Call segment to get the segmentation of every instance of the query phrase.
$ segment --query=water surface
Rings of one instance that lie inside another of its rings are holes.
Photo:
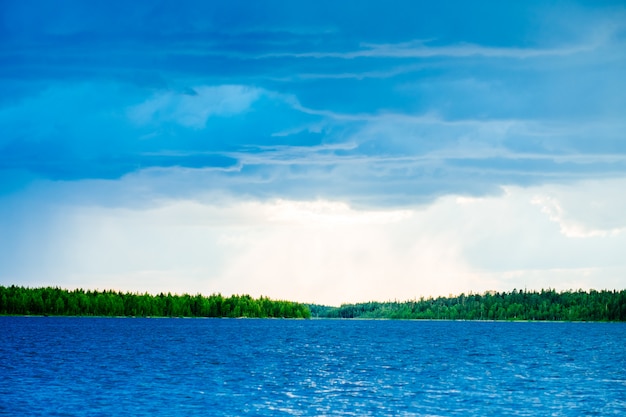
[[[0,415],[195,415],[218,416],[257,415],[421,415],[425,416],[548,415],[565,416],[626,414],[626,323],[530,323],[334,320],[137,319],[44,317],[0,317]]]

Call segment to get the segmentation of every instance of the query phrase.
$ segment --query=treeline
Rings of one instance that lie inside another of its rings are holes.
[[[358,318],[475,320],[626,321],[626,290],[616,291],[569,291],[557,292],[551,289],[538,291],[514,290],[510,292],[492,292],[406,301],[370,302],[344,305],[333,307],[272,300],[266,297],[255,299],[247,295],[234,295],[226,298],[220,294],[204,295],[141,294],[110,291],[94,291],[79,289],[70,291],[55,287],[33,288],[14,286],[8,287],[0,286],[0,314],[5,315],[123,316],[152,317],[192,317],[311,318]]]
[[[402,319],[491,320],[591,321],[626,321],[626,290],[618,291],[569,291],[559,292],[550,289],[538,291],[514,290],[510,292],[487,292],[483,294],[474,294],[424,299],[402,302],[372,302],[353,304],[345,304],[337,308],[327,308],[319,306],[312,308],[313,317],[338,318],[379,318]]]
[[[5,287],[0,285],[0,315],[48,315],[71,316],[118,316],[157,317],[239,317],[262,318],[270,317],[277,318],[310,318],[310,312],[307,305],[288,301],[278,301],[263,297],[255,299],[247,295],[234,295],[230,297],[224,297],[220,294],[214,294],[209,296],[185,294],[181,295],[163,294],[154,295],[111,291],[87,291],[80,289],[70,291],[58,288],[47,287],[43,288],[30,288],[17,286]]]

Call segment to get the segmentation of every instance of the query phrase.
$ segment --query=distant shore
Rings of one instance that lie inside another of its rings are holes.
[[[405,301],[369,302],[342,305],[335,307],[280,300],[272,300],[266,297],[253,298],[248,295],[234,295],[226,298],[220,294],[204,295],[141,294],[111,291],[67,290],[55,287],[30,288],[17,286],[0,287],[0,315],[35,316],[188,318],[266,318],[321,319],[374,319],[536,322],[626,322],[626,290],[555,291],[551,289],[538,291],[515,290],[508,292],[491,292]]]
[[[94,291],[78,289],[71,291],[55,287],[31,288],[17,286],[5,287],[0,285],[0,314],[7,315],[69,316],[136,317],[182,317],[249,318],[310,318],[310,311],[307,305],[283,300],[272,300],[266,297],[253,298],[248,295],[234,295],[226,298],[220,294],[213,294],[207,297],[200,294],[192,296],[187,294],[177,295],[161,293],[157,295],[110,291]]]
[[[550,289],[542,291],[514,290],[510,292],[486,292],[482,294],[462,294],[458,296],[433,298],[415,300],[402,302],[395,301],[346,304],[339,307],[309,306],[313,318],[401,319],[454,320],[492,321],[546,321],[587,322],[626,321],[626,290],[557,291]]]

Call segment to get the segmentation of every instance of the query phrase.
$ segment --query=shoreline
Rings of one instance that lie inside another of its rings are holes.
[[[588,324],[611,323],[626,323],[626,321],[590,321],[582,320],[578,321],[556,320],[482,320],[456,319],[430,319],[408,318],[365,318],[361,317],[349,318],[318,317],[304,318],[287,317],[283,318],[279,317],[209,317],[200,316],[196,317],[192,316],[135,316],[75,315],[22,315],[0,314],[0,317],[41,318],[74,318],[97,319],[180,319],[190,320],[194,319],[207,320],[264,320],[313,321],[399,321],[422,322],[460,322],[483,323],[569,323]]]

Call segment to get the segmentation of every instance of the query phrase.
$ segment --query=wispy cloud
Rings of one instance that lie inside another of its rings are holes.
[[[559,225],[561,233],[567,237],[582,238],[616,236],[626,231],[626,227],[607,229],[593,229],[588,227],[573,220],[567,218],[567,214],[557,199],[552,197],[542,196],[537,196],[532,199],[532,203],[541,207],[541,211],[547,215],[549,219]]]
[[[222,85],[220,86],[200,86],[191,88],[181,93],[168,92],[160,93],[140,104],[131,107],[128,111],[129,116],[133,122],[143,125],[151,123],[159,123],[172,121],[186,127],[191,127],[199,129],[204,128],[210,116],[228,116],[248,110],[253,102],[257,100],[263,93],[261,89],[235,85]]]
[[[288,56],[299,58],[333,58],[344,59],[367,58],[416,58],[449,57],[456,58],[476,56],[495,58],[510,58],[521,59],[552,56],[565,56],[592,51],[606,42],[608,36],[602,36],[585,43],[568,47],[550,48],[492,47],[474,44],[465,44],[438,46],[431,45],[433,40],[417,40],[392,44],[375,44],[363,43],[360,50],[340,52],[311,52],[289,53],[274,53],[262,55],[263,58]]]

